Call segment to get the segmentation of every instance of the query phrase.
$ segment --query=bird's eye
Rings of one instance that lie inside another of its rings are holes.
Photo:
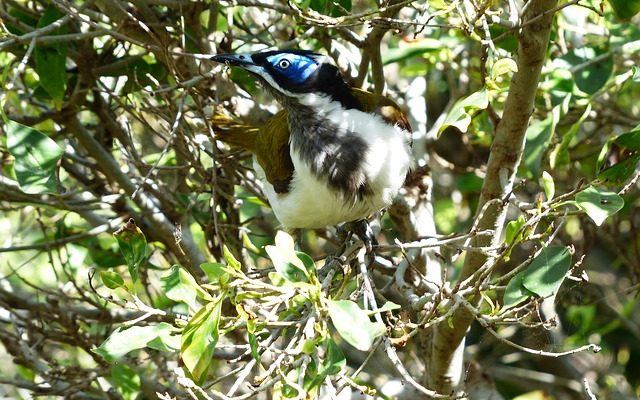
[[[291,63],[290,61],[286,59],[283,59],[278,62],[278,67],[282,69],[286,69],[290,67]]]

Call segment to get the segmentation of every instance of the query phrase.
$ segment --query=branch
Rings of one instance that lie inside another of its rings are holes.
[[[154,197],[141,190],[136,192],[136,184],[121,170],[119,165],[110,153],[104,149],[101,145],[80,122],[75,114],[66,120],[66,125],[69,130],[96,161],[110,181],[117,183],[124,191],[141,209],[144,217],[143,221],[151,231],[167,245],[185,267],[196,267],[205,262],[205,258],[194,241],[188,229],[184,230],[181,242],[177,244],[174,235],[176,227],[158,206],[158,200]]]
[[[478,231],[494,230],[495,235],[491,237],[474,237],[470,244],[477,247],[495,247],[500,244],[508,203],[496,200],[503,199],[511,192],[524,147],[526,131],[533,107],[542,67],[545,61],[550,32],[557,0],[539,0],[529,2],[523,18],[523,27],[518,38],[519,42],[517,62],[518,70],[513,77],[502,119],[497,128],[490,155],[476,215]],[[466,309],[461,308],[454,316],[450,324],[441,324],[435,332],[430,364],[432,369],[432,387],[442,393],[457,389],[461,382],[462,360],[455,356],[464,345],[464,338],[475,316]],[[472,252],[466,256],[460,279],[462,281],[471,276],[489,260],[488,255],[478,252]],[[473,303],[477,302],[477,294],[469,300]]]

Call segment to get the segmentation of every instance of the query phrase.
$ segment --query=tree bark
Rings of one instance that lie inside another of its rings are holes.
[[[477,229],[481,231],[491,229],[496,232],[492,237],[482,236],[476,238],[471,242],[474,247],[496,246],[501,243],[507,205],[500,200],[506,198],[511,191],[524,148],[527,127],[532,113],[542,67],[546,58],[550,32],[557,0],[531,0],[522,19],[522,27],[518,36],[517,71],[513,77],[502,118],[497,127],[487,167],[486,173],[476,214],[478,220]],[[465,337],[475,317],[466,309],[460,306],[450,321],[440,324],[430,331],[425,331],[425,337],[430,339],[430,354],[427,354],[428,382],[429,388],[444,394],[460,392],[463,388],[463,353]],[[468,252],[466,256],[460,279],[461,282],[470,277],[481,267],[492,260],[480,252]],[[479,297],[478,292],[470,299],[473,304],[477,304]]]

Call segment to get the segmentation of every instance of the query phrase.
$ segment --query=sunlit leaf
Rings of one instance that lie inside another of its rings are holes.
[[[42,132],[10,120],[6,120],[7,148],[15,160],[14,167],[16,178],[21,189],[26,193],[58,193],[60,187],[56,174],[58,164],[64,152],[55,142]]]
[[[140,385],[141,381],[140,377],[133,368],[126,364],[122,363],[117,363],[111,366],[111,382],[113,382],[117,388],[120,395],[127,400],[133,400],[137,398],[140,392]]]
[[[203,289],[198,284],[188,271],[176,265],[161,277],[161,287],[167,297],[172,300],[178,302],[183,302],[188,305],[191,312],[195,312],[200,309],[201,305],[198,298],[210,301],[214,299]]]
[[[102,281],[104,285],[110,289],[115,289],[124,286],[124,279],[117,272],[113,271],[100,271],[100,276]]]
[[[548,201],[552,200],[555,195],[555,184],[553,178],[547,171],[543,171],[541,178],[541,181],[543,189],[545,193],[546,199]]]
[[[107,361],[111,363],[116,361],[124,356],[129,352],[147,347],[150,342],[159,339],[166,347],[172,351],[179,350],[174,346],[176,342],[175,328],[170,324],[162,322],[156,325],[142,326],[135,326],[125,329],[121,328],[117,328],[94,352],[100,355]]]
[[[146,251],[147,243],[146,238],[142,231],[138,228],[133,218],[130,218],[125,224],[114,233],[114,237],[115,237],[129,269],[130,275],[134,283],[138,281],[138,269],[142,263],[146,258]]]
[[[219,338],[219,325],[223,298],[221,297],[213,302],[209,302],[196,313],[191,319],[183,331],[181,346],[181,357],[185,366],[195,381],[199,383],[203,381],[212,362],[212,358],[214,350]]]
[[[501,58],[494,63],[491,70],[491,76],[494,80],[502,75],[514,73],[518,71],[517,63],[511,58]]]
[[[264,246],[266,251],[273,263],[274,267],[279,274],[289,281],[294,282],[309,282],[309,278],[307,268],[295,249],[293,238],[288,234],[282,231],[278,231],[275,240],[275,245]]]
[[[571,266],[571,255],[567,247],[563,246],[550,246],[543,249],[540,253],[532,262],[524,273],[522,280],[522,286],[533,293],[542,298],[550,296],[557,292]]]
[[[226,245],[224,246],[223,247],[223,256],[228,265],[232,268],[237,271],[241,271],[241,264],[235,257],[231,252]]]
[[[371,347],[374,341],[385,333],[385,326],[380,323],[370,321],[368,313],[360,308],[354,301],[344,300],[328,301],[328,308],[329,314],[334,326],[343,339],[356,348],[362,351],[368,351]]]
[[[624,205],[624,199],[616,193],[600,190],[594,187],[589,187],[576,195],[576,203],[594,222],[598,226],[602,225],[606,218],[618,212]]]
[[[226,268],[223,264],[214,262],[200,264],[200,267],[203,271],[207,277],[210,283],[215,284],[226,285],[230,279],[230,275]]]
[[[515,241],[520,241],[524,237],[524,233],[521,229],[526,223],[525,217],[522,215],[520,215],[517,220],[513,220],[508,223],[505,229],[505,244],[510,245]]]
[[[544,400],[548,399],[548,395],[546,391],[544,390],[534,390],[536,391],[531,391],[512,398],[514,399],[511,400]]]
[[[442,133],[446,128],[451,126],[456,128],[462,132],[465,133],[472,120],[472,116],[479,110],[486,109],[489,103],[488,91],[484,88],[456,102],[447,116],[441,127],[439,129],[439,133]]]
[[[504,309],[516,306],[534,294],[528,290],[522,285],[522,281],[524,276],[524,272],[520,272],[513,277],[506,286],[505,291],[503,297],[503,305]]]

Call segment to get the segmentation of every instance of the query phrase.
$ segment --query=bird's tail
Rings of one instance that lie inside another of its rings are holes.
[[[242,148],[251,152],[255,153],[257,140],[256,140],[260,130],[260,128],[256,126],[230,118],[230,117],[220,114],[216,114],[211,118],[210,122],[214,131],[215,139],[220,140],[233,146]]]

